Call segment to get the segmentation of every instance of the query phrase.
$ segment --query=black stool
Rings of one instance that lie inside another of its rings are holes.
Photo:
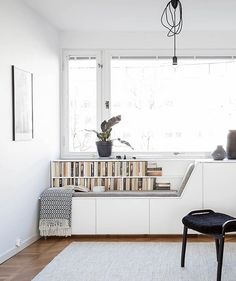
[[[184,267],[185,263],[185,258],[186,248],[188,229],[191,229],[204,234],[213,236],[215,239],[217,260],[218,264],[217,269],[217,281],[221,281],[222,266],[223,260],[224,242],[225,234],[228,232],[232,232],[236,231],[236,218],[230,216],[222,213],[218,213],[211,210],[197,210],[191,212],[186,216],[182,220],[184,226],[182,247],[181,262],[181,267]]]

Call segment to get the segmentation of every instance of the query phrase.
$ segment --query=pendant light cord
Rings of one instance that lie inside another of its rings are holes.
[[[181,2],[178,0],[173,0],[169,2],[168,2],[162,14],[161,18],[161,22],[164,27],[168,30],[167,36],[170,37],[174,36],[174,48],[173,65],[177,65],[176,46],[176,35],[178,35],[182,30],[183,25],[182,6]],[[177,15],[176,17],[176,13],[177,11]]]

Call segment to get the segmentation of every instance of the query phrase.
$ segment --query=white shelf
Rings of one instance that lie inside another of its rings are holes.
[[[79,159],[75,160],[67,159],[63,160],[55,160],[51,162],[51,186],[78,185],[83,185],[92,190],[95,185],[104,185],[107,191],[124,192],[128,191],[131,192],[135,192],[141,189],[143,191],[152,191],[157,192],[154,188],[158,188],[158,184],[163,183],[169,183],[171,189],[177,190],[182,192],[183,180],[190,164],[195,162],[188,160],[177,166],[172,163],[161,162],[157,159]],[[151,171],[151,167],[163,172],[161,176],[147,175]],[[79,176],[84,173],[87,176]],[[97,175],[90,176],[95,173]],[[112,176],[112,173],[117,175]],[[103,162],[99,164],[98,162]]]

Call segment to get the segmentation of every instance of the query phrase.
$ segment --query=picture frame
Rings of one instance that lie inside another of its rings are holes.
[[[13,141],[21,141],[32,140],[34,136],[33,127],[33,74],[27,71],[21,69],[13,65],[12,66],[12,94],[13,116]]]

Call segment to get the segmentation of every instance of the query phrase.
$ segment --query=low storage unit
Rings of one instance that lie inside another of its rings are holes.
[[[182,176],[182,180],[177,190],[168,190],[166,191],[154,190],[150,192],[138,191],[111,191],[96,193],[92,192],[86,193],[81,192],[74,195],[72,206],[72,234],[77,235],[115,234],[119,235],[126,234],[183,234],[182,217],[192,210],[208,208],[227,213],[232,216],[236,216],[235,201],[236,190],[235,186],[236,178],[236,161],[207,161],[202,160],[197,162],[193,170],[185,182],[186,175]],[[166,167],[174,173],[176,166],[173,162],[166,160]],[[182,165],[182,172],[187,171],[186,168],[191,162],[186,160],[184,170]],[[181,165],[177,167],[180,170]]]

